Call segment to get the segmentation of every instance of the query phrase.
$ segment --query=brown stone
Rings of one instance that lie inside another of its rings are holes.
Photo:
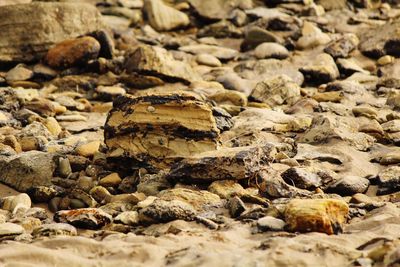
[[[336,234],[342,231],[342,227],[349,212],[349,207],[343,200],[331,199],[295,199],[290,201],[285,210],[285,219],[287,226],[290,231],[307,232],[320,232],[330,234]]]
[[[67,68],[82,65],[86,63],[90,60],[98,57],[101,47],[98,41],[92,37],[85,36],[77,39],[66,40],[56,45],[49,50],[45,58],[45,60],[49,66],[56,68]]]

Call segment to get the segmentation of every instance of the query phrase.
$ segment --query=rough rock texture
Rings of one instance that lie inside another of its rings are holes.
[[[366,55],[371,57],[378,58],[385,55],[390,55],[399,56],[400,38],[400,34],[398,28],[400,24],[400,20],[396,19],[391,22],[388,22],[381,26],[374,29],[370,29],[360,36],[360,43],[359,47],[360,51]]]
[[[114,103],[114,107],[108,117],[105,128],[105,142],[111,151],[120,150],[130,156],[140,161],[145,161],[149,159],[158,159],[162,160],[166,158],[186,157],[198,153],[216,149],[218,145],[219,133],[211,108],[206,104],[187,94],[161,94],[139,97],[125,96],[117,99]]]
[[[53,44],[94,31],[104,28],[100,15],[96,8],[88,4],[66,3],[50,3],[37,2],[26,4],[5,6],[1,8],[0,13],[2,20],[0,24],[0,63],[17,62],[27,62],[40,59]]]
[[[206,152],[189,157],[186,158],[172,166],[170,173],[168,174],[168,178],[174,180],[191,180],[204,181],[227,180],[239,180],[252,177],[254,175],[264,166],[268,165],[268,162],[272,161],[276,152],[275,147],[271,145],[266,145],[261,147],[246,147],[224,148],[218,150]]]
[[[112,217],[100,209],[88,208],[83,209],[69,210],[59,211],[54,215],[54,219],[56,222],[67,223],[71,224],[74,226],[89,229],[98,229],[112,221]]]
[[[208,19],[223,19],[228,17],[232,10],[241,5],[247,6],[251,6],[251,1],[245,0],[246,1],[238,0],[216,0],[218,1],[210,0],[190,0],[189,3],[193,6],[200,16],[202,16]]]
[[[166,50],[162,48],[142,45],[136,49],[129,55],[126,57],[125,68],[128,73],[136,72],[142,74],[158,76],[163,79],[169,81],[180,81],[184,82],[195,81],[199,79],[198,74],[192,70],[192,68],[185,62],[175,60],[171,54]]]
[[[144,0],[144,10],[148,17],[150,25],[155,29],[159,31],[166,31],[181,27],[186,26],[190,23],[188,16],[186,14],[164,4],[162,0]]]
[[[292,231],[305,232],[315,231],[329,234],[333,234],[342,232],[342,228],[349,210],[348,205],[343,200],[327,199],[295,199],[290,201],[285,210],[285,219],[288,229]]]
[[[0,181],[16,189],[21,192],[24,192],[33,186],[50,185],[53,173],[56,167],[54,154],[36,151],[30,151],[22,153],[11,158],[0,160]]]

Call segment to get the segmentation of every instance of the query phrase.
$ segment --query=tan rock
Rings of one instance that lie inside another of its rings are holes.
[[[240,196],[246,193],[246,191],[240,184],[235,181],[231,180],[222,180],[220,181],[215,181],[208,187],[208,191],[217,195],[221,197],[221,198],[228,199],[234,196]]]
[[[86,157],[90,157],[94,155],[98,150],[100,146],[100,141],[94,141],[78,146],[76,149],[76,151],[78,155]]]
[[[155,29],[159,31],[166,31],[181,27],[186,26],[190,23],[189,17],[184,13],[171,7],[166,5],[162,0],[144,0],[144,10],[148,17],[150,25]]]
[[[341,231],[349,211],[349,208],[345,201],[334,199],[294,199],[289,202],[285,210],[285,220],[289,230],[301,232],[320,232],[330,234],[335,234]]]
[[[119,175],[118,173],[112,173],[106,176],[101,179],[100,178],[99,185],[102,186],[107,187],[111,187],[116,186],[120,184],[122,180]]]
[[[49,131],[51,133],[55,136],[57,136],[62,132],[62,128],[61,127],[57,121],[57,120],[52,117],[48,117],[50,118],[46,118],[46,121],[45,119],[44,124]]]
[[[189,204],[197,210],[202,210],[206,206],[213,206],[221,204],[221,200],[219,196],[204,190],[193,190],[185,188],[176,188],[172,189],[168,189],[160,192],[158,196],[161,200],[169,201],[178,200]]]
[[[49,50],[45,58],[45,60],[50,67],[57,68],[67,68],[82,65],[86,63],[90,60],[98,57],[100,50],[100,45],[98,41],[92,37],[85,36],[77,39],[66,40],[57,44]]]
[[[118,155],[117,150],[140,161],[144,161],[157,159],[161,161],[168,158],[185,157],[202,152],[216,149],[218,145],[219,132],[210,106],[190,95],[181,93],[173,93],[171,94],[163,94],[135,97],[126,95],[114,102],[114,108],[109,114],[105,127],[105,142],[111,152],[110,154]]]

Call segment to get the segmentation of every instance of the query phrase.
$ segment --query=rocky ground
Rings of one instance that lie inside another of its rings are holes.
[[[400,8],[397,0],[102,0],[68,1],[0,0],[0,266],[220,266],[338,266],[400,266],[400,64]]]

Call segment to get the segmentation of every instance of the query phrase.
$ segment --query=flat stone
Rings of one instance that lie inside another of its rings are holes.
[[[149,224],[156,223],[164,223],[169,222],[175,220],[184,220],[191,221],[195,218],[196,213],[195,209],[189,204],[185,202],[178,200],[173,200],[169,201],[161,200],[157,199],[148,206],[144,208],[139,211],[139,216],[141,223]]]
[[[21,192],[24,192],[33,186],[50,185],[53,173],[56,167],[54,154],[37,151],[31,151],[22,153],[10,158],[0,160],[0,169],[2,170],[0,174],[0,181],[12,187]]]
[[[15,238],[15,237],[24,233],[25,231],[23,227],[17,224],[8,222],[6,223],[1,223],[0,226],[0,240],[11,240]]]
[[[213,67],[218,67],[222,66],[222,64],[218,58],[212,55],[207,54],[204,53],[197,55],[196,60],[196,62],[199,64],[208,66]]]
[[[244,0],[216,0],[218,1],[212,0],[189,0],[190,5],[192,5],[198,14],[203,17],[209,19],[223,19],[228,17],[233,10],[237,7],[241,6],[247,8],[252,6],[252,2],[247,0],[243,1]]]
[[[33,76],[33,71],[22,65],[18,65],[9,71],[7,73],[5,77],[7,82],[23,81],[31,79]]]
[[[330,192],[336,193],[343,196],[352,195],[358,193],[362,193],[366,192],[370,183],[368,179],[361,177],[348,175],[339,180],[333,184],[329,186],[327,191]]]
[[[229,48],[221,47],[212,45],[202,44],[196,44],[198,45],[193,45],[181,46],[178,50],[197,55],[204,54],[208,54],[214,56],[219,59],[224,60],[229,60],[239,55],[239,51]]]
[[[257,227],[261,232],[270,231],[283,231],[285,226],[285,222],[283,220],[270,216],[266,216],[257,220]]]
[[[330,82],[334,80],[339,77],[339,71],[334,60],[330,55],[324,53],[318,55],[313,62],[306,66],[299,68],[300,72],[302,72],[305,77],[305,80],[309,82],[314,84],[318,84]]]
[[[168,179],[189,181],[191,180],[204,181],[227,180],[239,180],[251,177],[263,166],[267,165],[273,159],[276,152],[275,147],[269,145],[264,146],[225,148],[218,150],[201,153],[184,159],[171,167],[171,171],[168,175]]]
[[[135,226],[139,224],[139,215],[137,211],[125,211],[116,216],[114,220],[116,223],[120,223],[131,226]]]
[[[322,232],[330,235],[342,232],[343,226],[349,211],[349,207],[343,200],[331,199],[293,199],[287,205],[285,211],[285,220],[289,230],[291,231],[306,232]]]
[[[157,196],[162,200],[169,201],[178,200],[189,204],[197,210],[202,211],[205,207],[212,206],[217,206],[221,205],[221,200],[219,196],[210,192],[203,190],[194,190],[183,188],[175,188],[171,189],[167,189],[160,192]]]
[[[289,51],[283,46],[279,44],[275,43],[266,42],[261,44],[256,47],[254,52],[256,57],[259,59],[272,58],[280,59],[284,59],[288,57],[289,55]]]
[[[150,74],[157,76],[166,81],[180,81],[188,84],[191,81],[195,81],[200,79],[199,75],[186,63],[181,61],[175,60],[171,54],[166,50],[159,47],[142,45],[127,55],[124,65],[125,70],[129,73]]]
[[[100,14],[94,6],[88,4],[35,2],[27,4],[6,6],[1,8],[0,15],[3,19],[3,23],[0,26],[0,62],[6,63],[13,62],[28,62],[40,59],[47,51],[51,46],[62,41],[104,28]]]
[[[259,45],[266,42],[280,43],[284,43],[283,42],[282,38],[272,32],[257,26],[254,26],[250,28],[245,32],[245,37],[241,45],[241,50],[243,51],[247,51],[255,48]]]
[[[147,15],[149,20],[150,25],[155,29],[159,31],[167,31],[186,26],[190,23],[189,17],[184,13],[171,7],[166,5],[162,0],[144,0],[144,11]]]
[[[51,223],[47,224],[44,224],[34,229],[33,228],[32,234],[35,238],[44,237],[68,236],[75,236],[77,235],[77,231],[75,227],[69,224],[63,223]]]

